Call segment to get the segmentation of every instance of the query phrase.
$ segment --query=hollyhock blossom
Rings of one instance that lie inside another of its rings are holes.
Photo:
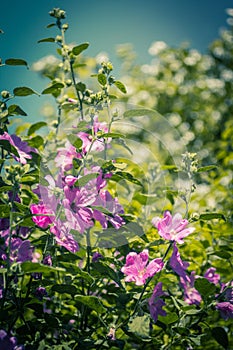
[[[99,194],[94,203],[95,206],[97,206],[105,208],[109,213],[110,214],[105,214],[100,211],[101,210],[94,209],[93,212],[93,216],[95,220],[99,221],[103,228],[106,229],[108,226],[108,222],[110,222],[115,229],[119,229],[125,222],[123,218],[120,215],[124,213],[124,209],[123,208],[118,201],[119,200],[115,197],[114,199],[111,195],[108,190],[104,190],[99,193]]]
[[[40,285],[37,289],[36,287],[35,296],[40,300],[44,299],[42,298],[44,297],[48,295],[48,294],[45,288],[41,286]]]
[[[219,283],[220,279],[220,275],[215,273],[216,269],[217,268],[211,267],[205,272],[204,276],[208,281],[215,284],[216,286]]]
[[[73,253],[75,253],[79,250],[79,246],[77,242],[74,238],[72,234],[70,234],[70,227],[68,223],[67,222],[63,222],[59,220],[57,220],[54,225],[50,229],[51,232],[55,235],[55,239],[57,244],[64,247],[68,250]]]
[[[193,232],[194,232],[195,228],[193,227],[185,228],[189,224],[188,220],[182,218],[181,214],[177,213],[172,217],[171,213],[169,211],[165,211],[164,214],[163,218],[155,217],[152,219],[152,223],[158,230],[159,235],[163,238],[167,240],[174,241],[181,244],[184,243],[183,238],[189,235]]]
[[[126,263],[121,269],[121,270],[126,276],[125,281],[128,282],[135,282],[135,284],[139,286],[145,284],[147,278],[152,277],[163,268],[164,264],[161,258],[158,258],[153,260],[148,264],[149,257],[148,250],[144,249],[141,253],[137,254],[136,252],[130,252],[126,257]]]
[[[165,303],[160,297],[165,295],[165,294],[162,290],[162,282],[159,282],[154,288],[152,296],[148,299],[148,303],[151,316],[155,323],[157,322],[158,316],[158,315],[165,316],[166,316],[166,311],[161,308],[166,305]]]
[[[221,317],[225,320],[228,320],[229,318],[233,318],[233,304],[229,302],[225,301],[226,302],[220,302],[216,304],[216,309],[221,312],[220,313]]]
[[[92,205],[96,198],[96,193],[92,191],[87,191],[85,187],[77,188],[70,188],[67,184],[64,188],[65,199],[62,202],[65,210],[65,214],[70,228],[74,229],[82,233],[87,229],[93,226],[92,215],[92,210],[88,206]]]
[[[68,141],[66,141],[65,146],[58,149],[57,155],[55,158],[55,162],[58,168],[62,169],[63,172],[66,171],[70,170],[73,166],[73,159],[76,158],[81,158],[81,155],[76,151],[76,147],[75,147]]]
[[[185,281],[187,278],[186,269],[188,268],[189,264],[188,262],[182,261],[177,247],[175,242],[173,245],[173,252],[171,257],[169,261],[169,263],[173,271],[183,278]]]
[[[199,305],[202,299],[201,296],[194,286],[195,278],[195,271],[192,271],[190,276],[187,275],[186,278],[180,277],[180,284],[181,286],[184,290],[184,301],[191,305],[192,304],[194,304]]]
[[[37,216],[32,216],[32,219],[36,225],[44,229],[46,229],[54,220],[55,219],[54,212],[44,204],[32,204],[30,207],[31,213],[33,214],[37,214]]]
[[[97,262],[98,260],[103,258],[103,255],[102,254],[98,252],[94,252],[92,256],[92,262]]]
[[[27,142],[21,140],[21,138],[15,135],[16,134],[10,135],[6,132],[5,131],[3,135],[0,135],[0,140],[6,140],[13,146],[14,146],[18,153],[19,157],[12,154],[12,155],[14,159],[22,164],[26,164],[27,163],[27,159],[31,159],[32,157],[31,152],[38,153],[36,149],[31,147],[27,144]]]

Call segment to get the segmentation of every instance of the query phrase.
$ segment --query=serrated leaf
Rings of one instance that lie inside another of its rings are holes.
[[[143,316],[138,316],[133,318],[128,325],[130,333],[131,332],[137,336],[141,338],[150,338],[150,317],[149,315],[145,315]]]
[[[8,59],[6,59],[5,62],[6,65],[13,65],[17,66],[18,65],[22,65],[28,67],[28,65],[26,61],[22,59],[10,58]]]
[[[122,82],[118,81],[115,81],[114,84],[122,93],[127,93],[126,87],[125,86]]]
[[[69,141],[72,145],[78,149],[81,147],[82,147],[82,143],[83,143],[81,139],[79,137],[72,134],[68,135],[67,136],[67,137]]]
[[[228,336],[224,328],[220,327],[214,327],[211,332],[214,339],[222,346],[226,349],[228,348],[229,341],[228,340]]]
[[[55,42],[55,39],[52,37],[47,37],[49,38],[44,38],[37,41],[38,43],[45,42]]]
[[[14,115],[28,116],[27,115],[27,113],[21,109],[21,107],[17,105],[13,104],[14,105],[10,105],[8,108],[8,114],[9,116]]]
[[[197,290],[201,295],[204,298],[215,293],[216,289],[216,287],[213,283],[209,282],[206,278],[202,277],[197,278],[194,285]]]
[[[96,311],[96,312],[101,314],[105,312],[106,310],[106,309],[102,304],[99,298],[94,296],[90,296],[76,295],[75,298],[75,300],[83,304],[91,309]]]
[[[106,85],[107,81],[106,76],[104,74],[100,73],[101,74],[98,74],[97,78],[99,83],[101,83],[99,84],[103,86]]]
[[[34,124],[30,126],[30,127],[27,134],[28,134],[28,136],[32,135],[34,132],[45,126],[47,126],[47,123],[45,122],[38,122]]]
[[[54,84],[43,90],[41,94],[51,94],[60,92],[59,90],[64,87],[64,84],[60,83],[54,83]]]
[[[207,166],[201,167],[197,169],[197,172],[204,172],[209,171],[215,169],[216,169],[219,167],[215,165],[209,165]]]
[[[77,46],[75,46],[72,50],[72,52],[75,56],[79,56],[78,55],[89,47],[89,43],[84,43],[82,44],[81,44]]]
[[[14,95],[17,96],[26,96],[34,94],[39,95],[39,94],[30,88],[28,87],[16,87],[13,91]]]
[[[51,289],[51,290],[56,292],[60,294],[69,294],[73,296],[76,294],[77,294],[77,289],[74,285],[60,284],[55,284]]]
[[[223,219],[225,222],[226,220],[225,216],[221,213],[203,213],[205,214],[200,214],[199,219],[202,220],[206,220],[219,219]]]
[[[92,173],[85,175],[81,177],[75,182],[74,186],[77,187],[82,187],[84,186],[90,181],[97,178],[99,174],[100,173]]]

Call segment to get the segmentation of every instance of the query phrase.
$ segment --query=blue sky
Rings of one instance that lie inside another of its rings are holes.
[[[53,29],[45,29],[46,25],[54,20],[47,13],[54,7],[59,7],[65,10],[70,28],[67,34],[67,41],[79,43],[88,41],[91,45],[85,53],[93,57],[101,51],[108,52],[110,58],[116,66],[118,64],[114,55],[116,45],[129,42],[133,44],[140,63],[145,63],[149,62],[148,48],[153,41],[162,40],[175,48],[185,41],[189,41],[191,47],[198,49],[203,53],[207,51],[209,44],[217,37],[221,28],[227,27],[226,21],[227,17],[226,8],[232,7],[232,0],[125,0],[42,0],[38,1],[24,0],[10,0],[1,2],[0,27],[4,32],[0,37],[0,57],[4,60],[11,57],[25,59],[30,65],[35,61],[48,54],[55,53],[55,48],[54,44],[44,43],[38,44],[37,41],[42,38],[55,35]],[[40,92],[48,82],[40,79],[37,74],[23,67],[9,67],[5,66],[0,69],[0,90],[7,89],[11,91],[16,86],[28,86]],[[45,97],[30,96],[17,101],[26,111],[29,115],[28,120],[33,121],[40,119],[39,106],[44,103]]]

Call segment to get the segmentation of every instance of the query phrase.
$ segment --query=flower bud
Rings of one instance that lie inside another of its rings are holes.
[[[2,92],[1,90],[1,95],[5,100],[5,98],[9,98],[10,94],[9,91],[5,90],[3,90]]]

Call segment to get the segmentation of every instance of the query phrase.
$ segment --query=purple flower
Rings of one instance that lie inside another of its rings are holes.
[[[220,313],[221,317],[225,320],[228,320],[229,318],[233,318],[233,304],[229,302],[221,302],[216,304],[216,309],[220,311]]]
[[[193,227],[187,228],[185,227],[189,224],[188,220],[182,218],[181,214],[177,213],[172,217],[171,213],[169,211],[165,211],[164,214],[163,218],[155,217],[152,219],[152,223],[158,230],[159,235],[163,238],[170,241],[174,241],[181,244],[184,243],[183,238],[191,234],[196,229]]]
[[[97,262],[98,260],[103,258],[103,255],[102,254],[98,252],[94,252],[92,256],[92,262]]]
[[[171,257],[169,263],[174,272],[178,274],[179,276],[183,277],[184,280],[186,280],[187,276],[186,272],[184,271],[188,268],[189,264],[188,262],[182,261],[177,247],[175,242],[173,245],[173,252]]]
[[[17,257],[17,262],[20,262],[31,261],[33,257],[33,252],[34,248],[32,247],[30,241],[28,240],[24,240],[26,241],[22,241],[22,242],[18,248]]]
[[[151,316],[155,323],[157,322],[158,316],[158,315],[165,316],[166,316],[166,311],[161,308],[166,305],[165,303],[160,297],[165,295],[165,294],[162,290],[162,282],[159,282],[154,288],[153,294],[152,295],[148,300],[149,308]]]
[[[48,295],[46,290],[45,288],[40,286],[41,287],[36,288],[35,295],[40,301],[41,299],[42,301],[43,297]]]
[[[215,284],[216,286],[219,283],[220,279],[220,275],[215,273],[216,269],[217,268],[211,267],[205,272],[204,276],[208,281]]]
[[[125,279],[126,282],[135,282],[135,284],[139,286],[145,284],[145,283],[147,279],[148,278],[153,276],[163,268],[164,264],[161,258],[158,258],[153,260],[148,264],[149,255],[147,249],[145,249],[140,253],[138,254],[134,252],[129,253],[126,257],[126,263],[121,269],[122,272],[126,275],[127,275]]]
[[[14,337],[8,335],[5,330],[0,330],[0,349],[5,350],[23,350],[24,348],[24,346],[22,345],[17,345],[17,339]]]
[[[70,233],[70,228],[68,224],[68,223],[57,220],[54,226],[50,228],[50,231],[55,235],[55,239],[58,245],[65,247],[68,250],[73,253],[75,253],[79,250],[79,246],[78,244]]]
[[[187,275],[186,278],[180,277],[180,284],[181,286],[184,290],[184,301],[191,305],[192,304],[194,304],[199,305],[202,299],[201,296],[194,286],[195,278],[195,271],[192,271],[190,276]]]
[[[30,153],[32,152],[37,153],[37,150],[29,146],[28,146],[27,142],[22,141],[21,138],[13,134],[14,135],[10,135],[6,132],[5,131],[3,135],[0,135],[0,140],[6,140],[17,150],[19,157],[12,154],[13,158],[22,164],[26,164],[27,163],[27,159],[31,159],[32,157]]]
[[[45,265],[52,266],[52,259],[50,255],[46,255],[48,256],[45,256],[42,263]]]
[[[45,229],[52,223],[55,218],[54,213],[51,209],[47,208],[45,204],[32,204],[30,207],[31,213],[33,214],[37,214],[37,216],[32,216],[32,220],[34,221],[36,225],[44,229]],[[43,215],[44,214],[46,215]]]

